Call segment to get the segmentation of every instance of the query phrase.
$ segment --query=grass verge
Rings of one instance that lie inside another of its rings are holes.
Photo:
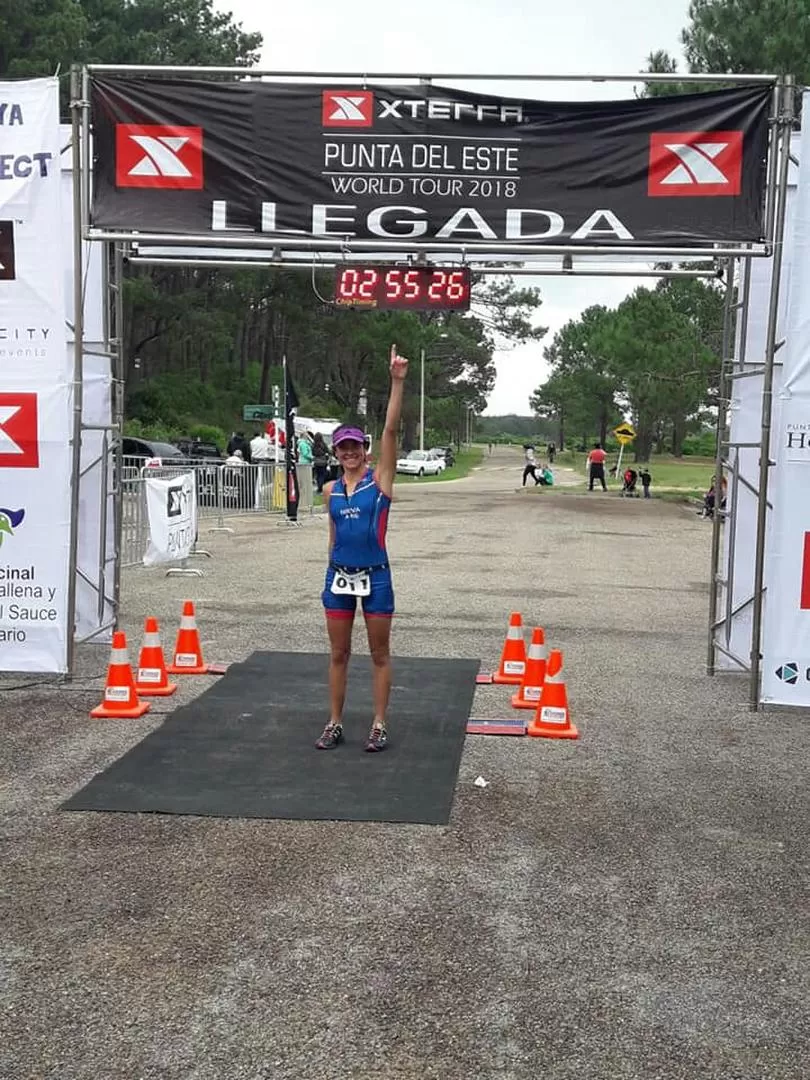
[[[473,447],[467,450],[460,451],[456,456],[454,465],[436,476],[428,476],[420,477],[397,474],[395,484],[408,483],[426,484],[430,483],[443,482],[462,478],[468,475],[476,466],[480,465],[483,458],[483,448]]]
[[[678,459],[662,455],[654,457],[647,465],[652,478],[651,493],[672,491],[684,496],[697,492],[700,499],[708,488],[716,466],[713,458],[687,457]],[[574,468],[586,477],[586,454],[572,451],[566,451],[557,457],[558,463]],[[626,463],[639,470],[642,464],[634,462],[632,453],[623,457],[622,472]],[[620,479],[608,476],[609,487],[621,487]],[[612,455],[608,458],[607,467],[609,468],[616,464],[616,456]]]

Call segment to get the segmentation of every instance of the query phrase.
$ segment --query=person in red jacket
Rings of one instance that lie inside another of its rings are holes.
[[[588,457],[587,462],[589,473],[589,490],[593,490],[595,481],[600,479],[602,489],[606,491],[605,468],[606,452],[601,448],[601,443],[596,442]]]

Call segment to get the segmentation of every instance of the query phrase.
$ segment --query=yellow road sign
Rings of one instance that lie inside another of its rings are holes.
[[[626,445],[634,440],[636,436],[635,428],[628,422],[624,422],[614,429],[614,434],[621,445]]]

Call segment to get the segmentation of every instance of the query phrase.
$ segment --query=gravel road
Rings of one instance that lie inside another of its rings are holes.
[[[83,649],[76,687],[8,689],[20,681],[4,679],[0,780],[0,1076],[5,1080],[729,1080],[799,1080],[810,1075],[810,954],[807,825],[810,815],[810,725],[803,714],[750,714],[745,683],[732,676],[705,677],[709,526],[682,506],[594,492],[522,491],[520,453],[498,448],[471,477],[447,483],[399,486],[389,534],[399,611],[393,637],[399,655],[476,657],[488,668],[497,661],[510,610],[517,610],[562,650],[578,742],[468,736],[450,826],[252,821],[62,812],[58,805],[160,723],[170,701],[138,721],[91,721],[86,713],[99,699],[106,649]],[[195,600],[207,660],[234,661],[260,649],[324,650],[319,600],[326,544],[325,520],[317,514],[296,529],[268,519],[235,520],[233,535],[212,534],[204,579],[165,578],[158,569],[126,571],[123,625],[136,649],[145,613],[159,616],[167,644],[185,596]],[[473,713],[492,717],[509,714],[505,689],[480,687]],[[186,679],[179,700],[201,692],[210,678]]]

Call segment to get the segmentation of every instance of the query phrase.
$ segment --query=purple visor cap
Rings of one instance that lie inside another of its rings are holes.
[[[352,440],[362,444],[365,442],[366,436],[359,428],[346,426],[339,428],[334,432],[332,439],[334,447],[345,441]]]

